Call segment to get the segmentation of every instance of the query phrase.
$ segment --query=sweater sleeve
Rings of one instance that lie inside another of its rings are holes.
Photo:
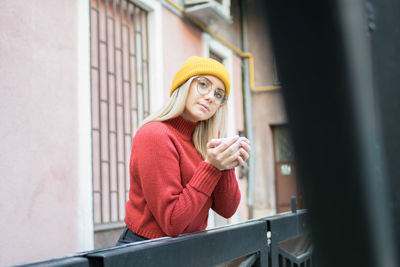
[[[133,168],[140,180],[141,185],[146,203],[163,232],[170,236],[176,236],[184,232],[185,228],[194,220],[212,194],[213,191],[221,176],[221,172],[209,164],[203,162],[199,165],[189,183],[184,188],[181,182],[179,159],[179,155],[173,141],[166,131],[166,129],[153,129],[145,128],[137,137],[134,143],[135,155],[133,162]]]
[[[213,197],[213,202],[212,209],[217,213],[225,218],[229,218],[233,216],[237,209],[240,203],[241,195],[235,173],[234,169],[224,171],[222,176],[214,190]]]

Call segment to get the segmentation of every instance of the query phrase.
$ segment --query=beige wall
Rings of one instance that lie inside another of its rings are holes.
[[[89,92],[88,69],[79,65],[88,61],[88,20],[89,8],[79,0],[47,0],[29,1],[17,0],[15,1],[3,1],[0,11],[0,47],[1,51],[0,72],[0,145],[1,149],[0,158],[0,265],[6,265],[61,256],[80,250],[91,248],[91,199],[84,196],[91,191],[90,162],[90,101],[85,92]]]
[[[275,178],[273,144],[271,125],[283,124],[287,122],[285,110],[282,99],[281,91],[274,91],[272,92],[252,93],[252,100],[253,125],[254,135],[254,144],[253,144],[255,160],[255,184],[254,207],[254,217],[263,217],[275,214],[276,210],[275,199]],[[273,85],[275,81],[274,72],[274,61],[269,38],[268,29],[265,19],[265,15],[260,7],[260,1],[252,1],[246,1],[248,16],[248,31],[249,49],[254,58],[255,82],[255,86],[258,87]]]
[[[272,92],[268,93],[256,94],[252,97],[255,145],[253,145],[255,160],[255,182],[254,217],[262,217],[269,216],[275,213],[275,184],[274,155],[273,138],[271,129],[271,125],[277,125],[286,123],[285,111],[283,107],[281,92]]]
[[[253,55],[254,59],[255,81],[255,86],[258,87],[270,85],[274,82],[274,72],[273,51],[271,50],[271,46],[265,16],[264,9],[259,7],[262,5],[261,1],[249,0],[250,1],[245,1],[247,6],[247,17],[248,33],[247,33],[249,45],[249,50]]]

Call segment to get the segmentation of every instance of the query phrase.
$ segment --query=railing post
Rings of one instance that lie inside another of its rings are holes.
[[[291,212],[293,213],[297,213],[296,200],[296,196],[291,196],[291,200],[290,198],[291,204]]]

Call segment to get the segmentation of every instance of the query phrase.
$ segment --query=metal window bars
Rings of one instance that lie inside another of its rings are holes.
[[[147,12],[128,0],[91,0],[91,64],[92,108],[92,144],[93,166],[93,198],[95,230],[121,225],[125,215],[125,204],[128,198],[129,186],[129,163],[132,139],[140,121],[149,114],[149,81]]]

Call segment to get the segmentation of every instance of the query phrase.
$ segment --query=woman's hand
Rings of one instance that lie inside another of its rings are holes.
[[[209,141],[207,145],[207,156],[205,160],[207,163],[211,164],[218,169],[222,171],[243,165],[248,158],[251,149],[248,138],[236,136],[223,143],[221,139],[214,139]]]
[[[246,164],[245,161],[249,158],[251,149],[250,142],[247,138],[243,137],[241,137],[240,147],[239,152],[240,155],[238,159],[240,164],[238,165],[240,166]]]

